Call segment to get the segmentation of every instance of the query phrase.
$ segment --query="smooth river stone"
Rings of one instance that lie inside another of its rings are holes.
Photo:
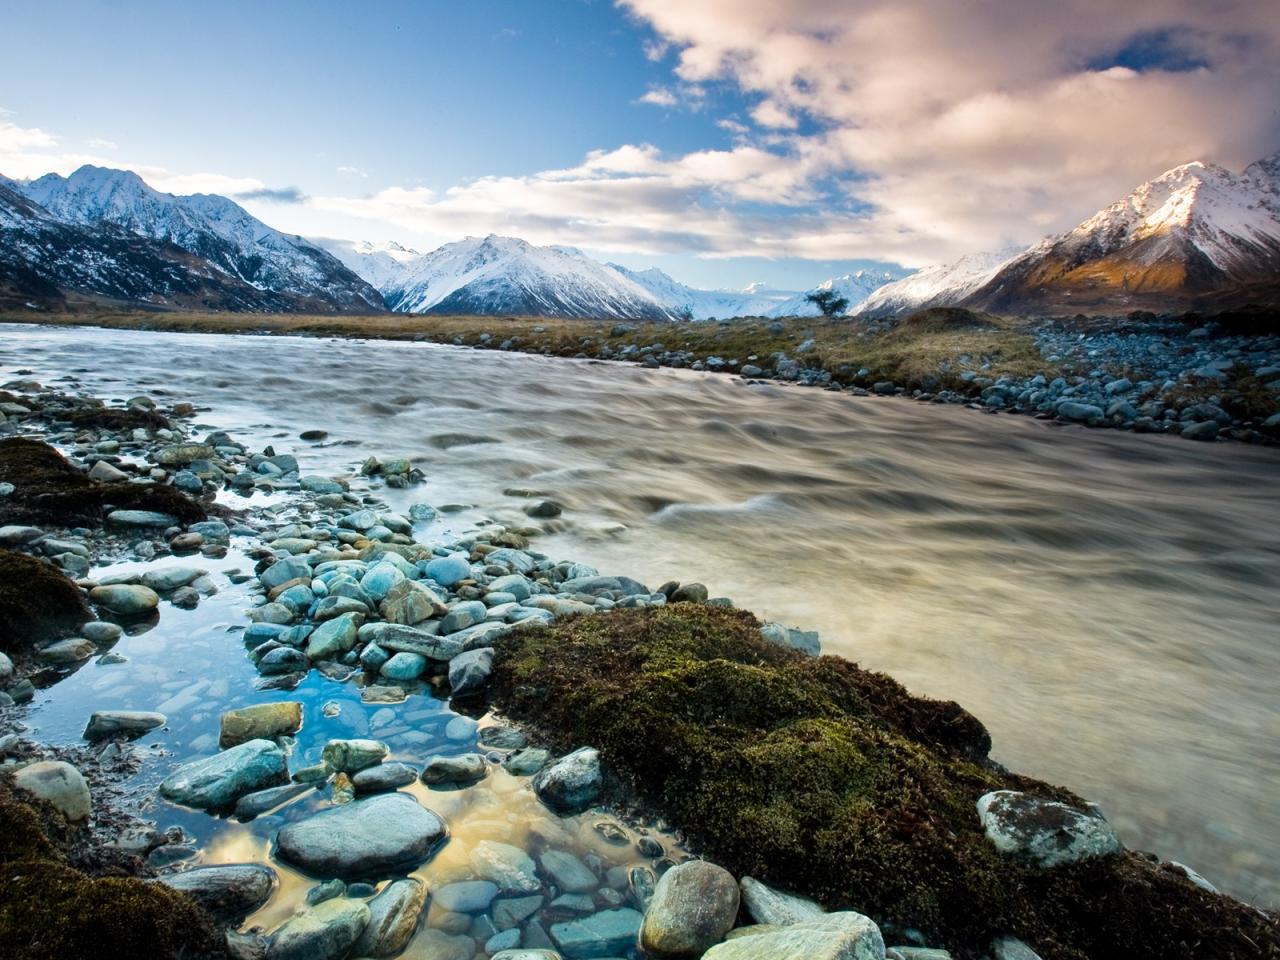
[[[743,876],[739,882],[742,905],[757,924],[785,926],[817,918],[826,914],[820,905],[809,899],[777,890],[749,876]]]
[[[351,951],[351,956],[374,958],[393,957],[404,949],[416,930],[428,891],[426,884],[414,877],[393,881],[368,903],[371,917]]]
[[[368,739],[330,740],[323,749],[322,758],[326,765],[333,771],[353,774],[380,763],[389,753],[389,747],[384,742]]]
[[[567,960],[621,955],[633,945],[642,922],[642,915],[634,909],[622,908],[604,911],[579,919],[553,924],[550,928],[551,938]]]
[[[138,711],[99,711],[92,714],[83,735],[84,739],[91,742],[116,736],[121,736],[131,739],[141,736],[151,730],[164,725],[167,719],[163,713]]]
[[[273,892],[277,878],[274,870],[262,864],[228,864],[194,868],[181,873],[162,876],[157,882],[190,895],[199,904],[219,919],[229,923],[237,923],[266,902]]]
[[[868,917],[852,912],[838,912],[755,935],[738,937],[713,946],[703,956],[703,960],[884,960],[885,946],[879,929]]]
[[[49,803],[57,809],[73,824],[88,819],[92,806],[91,795],[85,779],[76,767],[63,761],[38,761],[20,769],[13,776],[13,785]]]
[[[374,877],[413,869],[429,858],[447,834],[447,826],[437,814],[421,806],[415,798],[405,793],[388,793],[357,800],[347,805],[331,808],[283,828],[277,836],[278,853],[282,859],[318,876],[352,878]]]
[[[90,591],[89,598],[91,602],[112,612],[123,615],[136,615],[155,609],[159,603],[159,597],[155,591],[146,586],[126,584],[97,586]]]
[[[160,787],[161,795],[171,802],[200,809],[218,809],[230,806],[244,794],[289,782],[285,755],[276,743],[263,739],[255,739],[208,757],[185,764],[163,781]]]
[[[297,733],[302,725],[302,703],[297,701],[281,701],[240,708],[223,713],[220,719],[220,747],[226,748],[255,739],[270,739]]]
[[[704,952],[721,941],[733,926],[739,909],[739,887],[733,876],[723,868],[705,861],[691,860],[671,868],[661,877],[645,913],[639,942],[646,951],[656,957],[701,957]]]
[[[287,920],[273,936],[267,951],[267,960],[339,960],[347,956],[370,920],[370,909],[363,901],[337,898],[325,901]]]

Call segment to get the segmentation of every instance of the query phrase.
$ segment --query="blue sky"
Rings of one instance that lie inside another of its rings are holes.
[[[249,210],[276,227],[309,234],[430,246],[469,234],[496,232],[573,245],[631,266],[659,265],[687,283],[735,287],[758,280],[795,288],[871,263],[925,264],[1037,237],[1070,225],[1173,164],[1203,158],[1238,165],[1276,148],[1276,26],[1265,2],[1229,2],[1210,18],[1194,0],[1162,0],[1118,14],[1100,0],[1066,0],[1051,10],[1000,0],[963,15],[939,0],[828,3],[823,0],[478,0],[471,2],[160,3],[93,0],[51,0],[8,8],[0,80],[0,173],[26,177],[88,161],[134,168],[161,189],[239,194]]]

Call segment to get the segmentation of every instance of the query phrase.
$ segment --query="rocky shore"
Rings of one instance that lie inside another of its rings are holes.
[[[193,407],[137,397],[113,407],[22,379],[3,385],[0,451],[0,739],[1,858],[12,881],[0,889],[0,944],[24,957],[123,954],[324,960],[405,955],[438,960],[637,957],[755,960],[780,957],[885,960],[1280,956],[1277,920],[1216,892],[1190,870],[1124,849],[1101,812],[1070,792],[1011,774],[990,760],[987,731],[958,705],[915,698],[890,679],[820,653],[816,635],[756,619],[696,583],[650,586],[537,552],[530,542],[563,509],[552,500],[530,500],[522,526],[482,523],[459,535],[429,532],[438,509],[420,501],[402,515],[389,508],[383,491],[413,488],[430,465],[366,456],[338,476],[304,474],[290,451],[251,450],[228,433],[195,429]],[[119,711],[84,703],[86,748],[57,747],[25,737],[27,701],[88,663],[111,666],[114,645],[179,611],[197,609],[224,590],[244,596],[236,654],[253,664],[257,702],[220,711],[204,750],[169,763],[155,793],[171,809],[265,826],[273,854],[261,862],[205,863],[190,836],[130,817],[129,777],[160,762],[133,742],[162,734],[171,718],[154,702]],[[318,675],[335,690],[353,688],[372,715],[366,728],[346,726],[343,703],[308,686]],[[293,876],[307,877],[304,893],[260,925]],[[253,573],[212,573],[207,565],[243,556]],[[128,573],[97,572],[119,559],[157,562]],[[59,925],[44,910],[76,918]]]

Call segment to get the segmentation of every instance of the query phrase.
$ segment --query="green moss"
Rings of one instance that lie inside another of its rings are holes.
[[[26,649],[38,642],[69,633],[94,617],[86,605],[82,591],[52,564],[30,556],[0,549],[0,649],[10,652]]]
[[[1084,871],[1037,872],[998,855],[983,833],[975,809],[976,798],[993,789],[1017,789],[1078,803],[1070,792],[1008,773],[989,761],[990,737],[980,723],[956,704],[913,697],[892,679],[834,657],[810,658],[762,640],[756,619],[738,610],[685,603],[574,618],[507,636],[499,644],[494,676],[496,704],[503,712],[538,729],[557,747],[595,745],[629,794],[677,824],[713,859],[732,870],[814,895],[831,908],[855,908],[897,926],[918,928],[964,956],[980,955],[994,936],[1012,933],[1036,945],[1046,959],[1228,956],[1205,944],[1240,933],[1280,950],[1274,928],[1226,898],[1212,897],[1214,910],[1205,912],[1202,895],[1184,879],[1160,886],[1161,900],[1144,899],[1152,866],[1129,854],[1092,864]],[[1150,942],[1200,943],[1196,950],[1151,949],[1137,932],[1163,923],[1170,930]]]
[[[32,439],[17,437],[0,441],[0,480],[15,484],[14,493],[0,500],[0,524],[57,524],[63,526],[93,524],[103,520],[106,507],[153,511],[169,514],[186,523],[204,520],[208,515],[197,501],[168,486],[143,486],[127,482],[101,483],[74,468],[54,447]]]
[[[65,854],[74,832],[50,806],[19,797],[6,782],[0,781],[0,928],[0,956],[39,960],[65,960],[87,957],[225,958],[225,947],[209,915],[182,893],[132,877],[92,877],[67,865]]]
[[[156,411],[99,407],[93,407],[74,411],[68,417],[69,422],[77,428],[105,430],[117,432],[139,428],[154,430],[171,427],[171,423],[168,418]]]

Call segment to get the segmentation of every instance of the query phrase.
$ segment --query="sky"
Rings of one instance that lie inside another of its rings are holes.
[[[230,195],[271,226],[309,236],[398,242],[421,249],[488,232],[562,244],[636,268],[658,266],[694,286],[738,288],[755,281],[797,290],[839,273],[877,264],[914,268],[1039,239],[1074,224],[1172,166],[1198,159],[1237,169],[1280,148],[1280,19],[1273,0],[964,0],[401,0],[171,3],[139,0],[44,0],[7,8],[0,46],[0,173],[20,179],[91,163],[135,170],[159,190]]]

